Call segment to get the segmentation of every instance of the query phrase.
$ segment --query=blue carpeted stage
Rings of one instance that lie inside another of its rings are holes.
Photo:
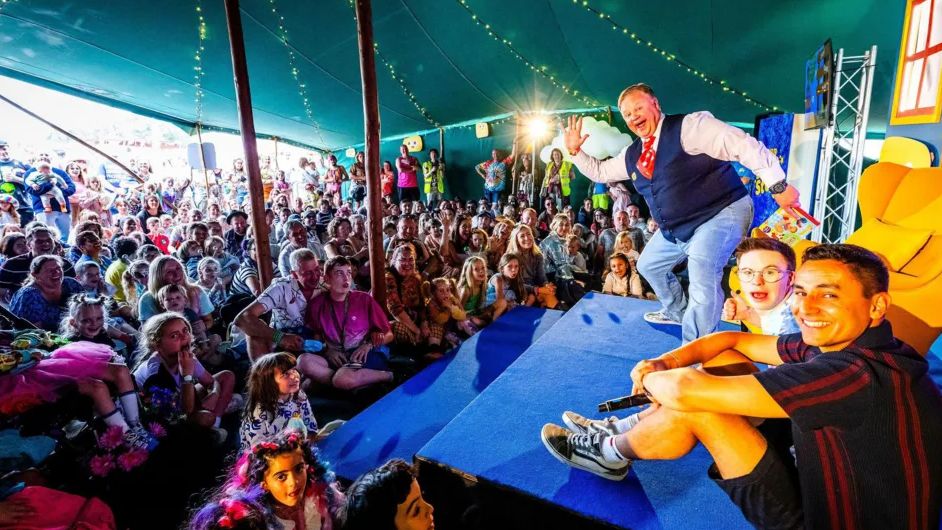
[[[319,451],[340,477],[350,480],[392,458],[402,458],[411,462],[415,453],[450,421],[562,316],[561,312],[521,307],[513,310],[462,344],[459,348],[413,377],[349,421],[329,437],[318,443]]]
[[[683,460],[668,462],[637,462],[627,480],[612,482],[560,464],[543,448],[538,435],[544,422],[562,423],[559,415],[567,408],[595,418],[597,403],[630,392],[629,373],[635,362],[679,346],[679,326],[653,326],[643,321],[644,312],[658,309],[657,303],[590,293],[535,343],[488,388],[416,454],[418,459],[458,470],[501,487],[520,492],[590,519],[623,528],[714,528],[720,523],[729,528],[750,528],[738,510],[705,475],[711,459],[701,447]]]
[[[558,312],[519,308],[497,321],[440,362],[434,364],[353,419],[319,445],[342,478],[351,479],[395,456],[419,461],[423,482],[436,509],[436,520],[442,528],[502,528],[507,527],[570,528],[614,527],[619,528],[750,528],[739,511],[705,473],[712,460],[702,447],[678,461],[638,461],[625,481],[612,482],[558,463],[544,448],[538,436],[544,422],[562,423],[559,415],[567,408],[595,418],[597,403],[630,392],[629,373],[635,362],[679,346],[679,326],[653,326],[643,321],[642,313],[657,309],[657,303],[591,293],[561,318]],[[929,353],[934,376],[942,384],[942,346]]]

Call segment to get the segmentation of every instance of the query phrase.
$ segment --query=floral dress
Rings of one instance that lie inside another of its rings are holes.
[[[319,428],[308,400],[304,392],[300,390],[296,395],[284,401],[278,401],[275,405],[274,414],[257,404],[250,417],[244,419],[240,428],[240,437],[243,451],[249,449],[255,443],[273,438],[287,428],[290,421],[295,417],[299,418],[309,433],[315,433]]]

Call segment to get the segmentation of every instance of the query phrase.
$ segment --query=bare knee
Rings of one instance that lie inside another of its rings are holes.
[[[615,440],[619,450],[628,449],[622,454],[632,453],[639,458],[653,460],[671,460],[680,458],[686,455],[696,446],[698,441],[694,434],[684,422],[683,413],[661,406],[641,419],[639,424]]]
[[[330,384],[335,373],[329,366],[326,359],[318,355],[305,353],[301,355],[298,360],[297,366],[300,372],[310,379],[321,384]]]
[[[118,363],[113,363],[109,365],[109,373],[114,384],[122,391],[133,387],[132,379],[127,365]]]
[[[336,388],[343,390],[353,390],[359,386],[359,379],[356,371],[346,368],[339,368],[334,374],[331,380],[331,384]]]
[[[219,386],[221,390],[230,390],[234,388],[235,382],[235,374],[229,370],[225,370],[217,373],[213,376]]]
[[[100,380],[94,379],[89,379],[78,385],[78,389],[81,394],[94,398],[110,398],[110,392],[106,383]]]
[[[216,416],[212,412],[205,410],[199,410],[189,415],[190,422],[200,426],[209,428],[215,426]]]

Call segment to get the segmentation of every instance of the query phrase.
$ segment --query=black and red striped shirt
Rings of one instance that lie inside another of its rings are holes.
[[[938,529],[942,491],[942,396],[929,376],[927,361],[912,348],[894,337],[888,321],[866,331],[851,345],[841,351],[824,352],[803,342],[800,334],[783,335],[778,339],[778,352],[785,363],[754,375],[791,418],[806,526],[810,528],[875,528]]]

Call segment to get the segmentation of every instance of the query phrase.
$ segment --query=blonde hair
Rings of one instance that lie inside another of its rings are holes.
[[[471,256],[465,262],[460,273],[459,280],[457,287],[462,302],[475,293],[486,290],[487,281],[487,277],[477,286],[473,277],[473,268],[475,263],[480,262],[487,268],[487,263],[481,256]]]
[[[95,297],[84,294],[79,294],[70,298],[68,304],[67,313],[60,323],[59,333],[64,336],[68,336],[78,332],[77,321],[85,308],[94,307],[100,307],[103,313],[103,317],[106,321],[108,317],[107,307],[105,303],[106,299],[102,297]]]
[[[160,289],[165,285],[163,282],[163,276],[168,265],[172,262],[174,262],[181,267],[182,275],[181,285],[185,288],[189,296],[193,294],[195,289],[200,287],[190,283],[186,275],[186,269],[179,259],[168,255],[162,255],[155,259],[150,265],[148,283],[148,292],[156,298]]]
[[[192,333],[192,328],[189,322],[181,313],[173,312],[163,312],[155,315],[148,319],[142,326],[140,332],[140,340],[137,350],[137,365],[142,364],[152,353],[156,351],[159,343],[162,338],[164,327],[172,321],[179,320],[185,323],[188,331]]]
[[[571,220],[568,214],[564,213],[557,213],[553,218],[550,225],[550,228],[554,233],[561,222],[566,221],[571,223]]]
[[[617,252],[626,253],[635,250],[633,242],[629,231],[623,231],[618,233],[613,244],[613,252]],[[627,246],[627,248],[622,248],[622,246]]]
[[[518,224],[511,233],[506,252],[517,254],[518,256],[531,255],[541,256],[542,254],[536,241],[536,238],[532,230],[528,225],[522,224]],[[530,233],[533,240],[533,247],[528,251],[519,247],[517,240],[520,233],[525,230]]]
[[[175,293],[183,295],[185,300],[187,296],[187,292],[185,288],[179,285],[173,284],[167,284],[161,288],[158,292],[157,298],[160,305],[166,310],[166,307],[164,307],[164,302],[168,296]]]

